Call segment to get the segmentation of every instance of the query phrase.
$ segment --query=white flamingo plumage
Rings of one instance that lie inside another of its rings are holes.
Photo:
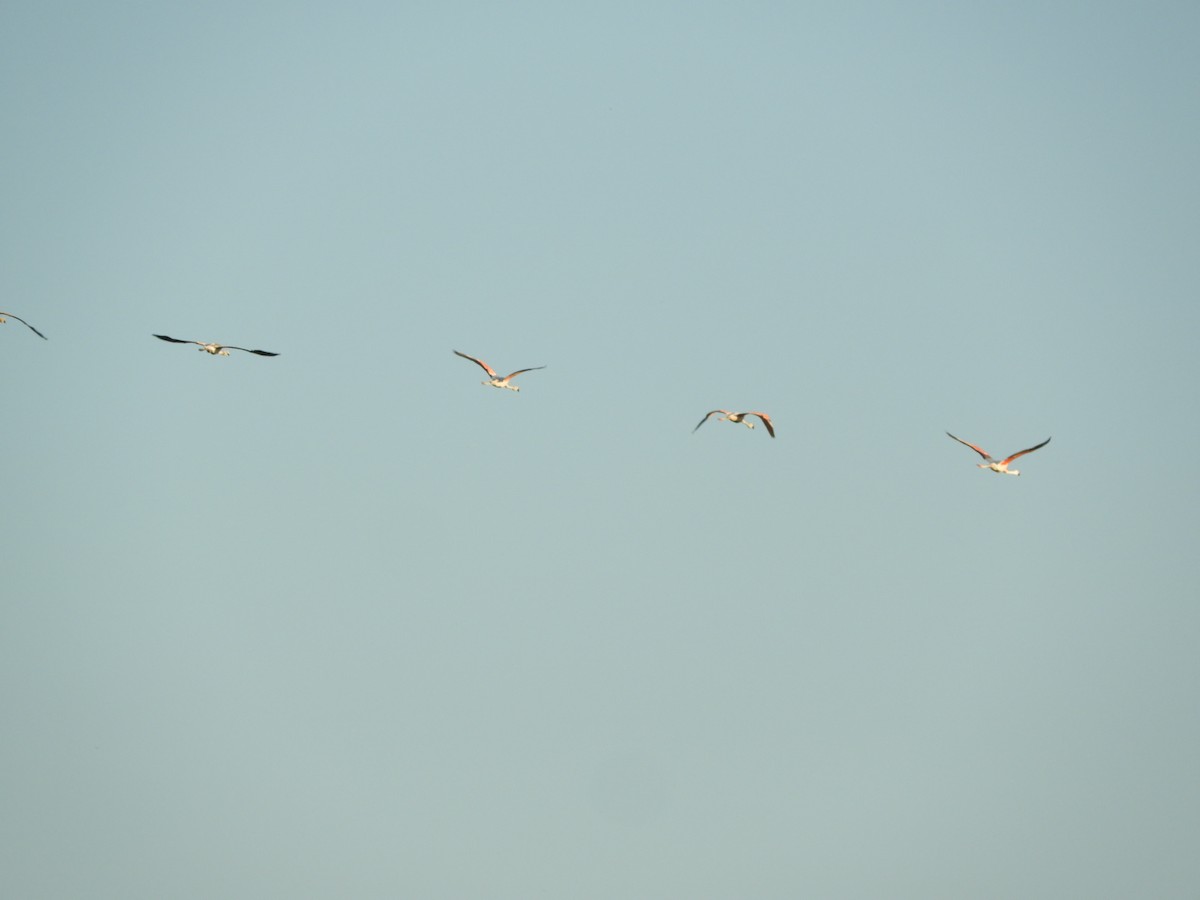
[[[274,357],[281,354],[261,350],[244,348],[216,343],[207,343],[198,341],[178,339],[164,335],[154,334],[154,337],[167,342],[192,344],[198,345],[200,351],[206,352],[212,355],[229,356],[229,350],[237,350],[265,357]]]
[[[40,337],[48,340],[44,334],[23,319],[11,313],[4,312],[0,312],[0,325],[6,321],[6,317],[20,322]]]
[[[517,370],[501,378],[494,369],[480,359],[470,356],[454,349],[453,354],[478,364],[489,376],[490,380],[480,383],[487,385],[519,392],[521,387],[509,383],[511,379],[522,373],[546,368],[546,366],[531,367]]]
[[[1034,452],[1050,442],[1051,437],[1034,446],[1015,453],[1001,460],[994,459],[991,455],[981,448],[957,437],[947,431],[947,435],[975,451],[985,460],[976,467],[989,469],[996,473],[1020,476],[1020,470],[1012,470],[1008,468],[1009,464],[1021,456]]]
[[[712,416],[720,413],[721,417],[716,421],[725,421],[744,424],[750,429],[754,429],[754,423],[745,418],[749,416],[756,416],[761,420],[771,437],[775,437],[774,425],[766,413],[754,411],[746,412],[733,412],[722,409],[709,411],[693,430],[693,434]]]

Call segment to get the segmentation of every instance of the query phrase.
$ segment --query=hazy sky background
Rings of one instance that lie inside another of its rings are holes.
[[[1193,3],[514,3],[37,3],[0,5],[0,305],[48,334],[0,325],[5,487],[0,542],[0,872],[13,898],[1186,898],[1200,893],[1200,580],[1197,473],[1200,304],[1200,7]],[[947,429],[1002,456],[1054,436],[1012,479],[983,471]],[[279,351],[279,358],[214,358],[151,338],[153,332]],[[713,407],[770,411],[779,437],[720,422],[691,428]],[[526,374],[519,394],[490,389],[452,347]]]

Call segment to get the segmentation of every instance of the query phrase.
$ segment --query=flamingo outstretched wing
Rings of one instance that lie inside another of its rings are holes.
[[[46,336],[41,332],[22,318],[11,313],[4,312],[0,312],[0,319],[8,317],[20,322],[40,337],[47,340]]]
[[[280,355],[279,353],[265,351],[261,350],[244,348],[228,345],[220,345],[222,349],[235,350],[240,350],[249,353],[266,357],[274,357]]]
[[[202,342],[191,340],[177,339],[165,335],[155,334],[153,336],[159,339],[169,342],[178,343],[195,344],[199,346],[205,346]]]
[[[516,376],[525,372],[537,370],[546,368],[548,366],[539,366],[537,367],[533,367],[516,370],[503,378],[502,381],[507,382]]]
[[[1029,453],[1031,453],[1043,447],[1050,442],[1051,438],[1047,438],[1046,440],[1030,448],[1025,449],[1013,454],[1001,461],[1001,465],[1006,465],[1018,458]]]
[[[711,416],[720,413],[726,415],[731,415],[728,411],[721,409],[717,409],[709,412],[703,417],[693,430],[693,434],[700,427],[708,421]]]
[[[773,425],[768,415],[761,412],[748,412],[741,415],[745,416],[748,415],[757,416],[763,423],[771,437],[775,438],[775,433]]]
[[[453,353],[462,358],[470,360],[480,366],[490,377],[495,378],[497,377],[497,373],[488,365],[480,359],[473,357],[453,349]]]
[[[989,461],[993,459],[986,451],[976,445],[973,444],[955,436],[947,431],[947,435],[959,442],[969,447],[979,454],[980,456]]]

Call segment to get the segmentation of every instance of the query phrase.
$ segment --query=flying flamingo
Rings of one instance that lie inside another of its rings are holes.
[[[521,387],[509,383],[511,379],[525,372],[546,368],[546,366],[533,367],[517,370],[502,378],[498,376],[496,371],[482,360],[454,350],[453,352],[458,356],[476,363],[490,376],[490,380],[481,383],[485,385],[512,390],[519,392]]]
[[[732,412],[722,409],[709,411],[693,430],[693,433],[712,416],[719,413],[723,416],[716,421],[726,421],[745,424],[750,430],[755,427],[753,422],[746,419],[747,416],[757,416],[763,423],[771,437],[776,437],[772,422],[766,413],[758,412]]]
[[[1036,451],[1050,442],[1050,438],[1032,447],[1013,454],[1000,461],[996,460],[985,451],[977,446],[961,439],[946,431],[948,436],[972,449],[983,457],[984,462],[976,465],[980,468],[987,468],[997,473],[1020,476],[1020,470],[1009,470],[1008,465],[1019,457]]]
[[[200,351],[206,352],[212,355],[229,356],[229,350],[238,350],[265,357],[274,357],[280,354],[261,350],[250,349],[215,343],[207,343],[191,340],[176,339],[165,335],[153,334],[156,338],[169,342],[177,343],[194,344],[198,345]]]
[[[44,334],[24,320],[14,314],[5,312],[0,312],[0,325],[6,321],[5,317],[9,317],[18,321],[25,325],[36,334],[43,339],[47,339]]]

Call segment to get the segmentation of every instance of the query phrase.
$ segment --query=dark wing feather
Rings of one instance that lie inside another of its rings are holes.
[[[534,367],[517,370],[504,377],[502,380],[507,381],[522,373],[546,368],[548,366],[540,366],[538,367]]]
[[[990,460],[993,458],[988,453],[979,447],[955,436],[947,431],[947,435],[959,442],[971,448],[986,460]]]
[[[704,416],[693,430],[693,434],[700,427],[707,422],[712,415],[719,413],[723,413],[726,411],[718,409],[719,410],[713,410],[709,412]]]
[[[771,437],[775,438],[775,433],[772,422],[767,414],[760,412],[749,412],[742,414],[757,416],[763,423]]]
[[[33,326],[15,314],[4,312],[0,312],[0,317],[9,317],[21,323],[31,330],[40,337],[44,339],[47,339],[45,335]]]
[[[451,351],[458,356],[471,361],[480,366],[489,376],[493,378],[497,377],[496,372],[488,365],[480,359],[473,357],[456,350]]]
[[[1035,451],[1043,447],[1050,442],[1051,438],[1047,438],[1046,440],[1032,447],[1013,454],[1002,461],[1001,463],[1005,465],[1022,456]]]
[[[274,357],[281,354],[260,350],[250,349],[227,345],[221,345],[222,349],[226,349],[239,350],[257,355],[268,357]]]
[[[168,342],[196,344],[202,346],[204,346],[200,341],[177,339],[165,335],[155,334],[153,336],[157,338]]]

